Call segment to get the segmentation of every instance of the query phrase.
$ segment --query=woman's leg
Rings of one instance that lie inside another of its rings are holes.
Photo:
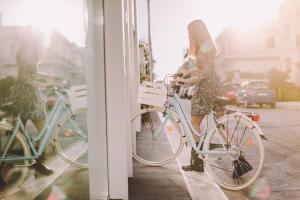
[[[204,171],[203,160],[198,157],[198,155],[194,149],[192,149],[191,152],[190,165],[184,166],[182,166],[182,169],[186,171],[197,171],[202,172]],[[192,114],[191,118],[191,122],[195,130],[199,133],[201,132],[200,127],[202,121],[204,117],[204,115],[193,116]],[[198,135],[194,134],[193,133],[193,137],[197,145],[200,141],[200,137]]]
[[[34,166],[34,167],[40,174],[45,175],[49,175],[53,173],[54,171],[51,169],[47,168],[44,164],[45,164],[46,156],[46,148],[42,154],[38,160],[37,158],[37,162]],[[45,123],[46,122],[44,118],[43,120],[34,120],[33,122],[37,129],[39,133],[43,130]],[[38,147],[40,146],[40,142],[39,140]]]
[[[192,114],[191,118],[191,122],[194,129],[199,133],[201,132],[200,127],[202,121],[205,116],[203,115],[193,116]],[[195,134],[193,134],[193,137],[196,143],[199,143],[200,141],[200,137]]]

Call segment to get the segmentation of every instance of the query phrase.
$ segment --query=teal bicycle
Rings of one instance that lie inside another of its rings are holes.
[[[265,153],[263,144],[264,134],[256,122],[260,116],[254,113],[249,113],[224,109],[225,105],[227,101],[223,98],[216,98],[215,106],[203,121],[202,133],[198,133],[191,124],[186,113],[185,113],[179,96],[176,92],[178,91],[178,86],[173,84],[169,84],[168,77],[175,77],[171,75],[165,78],[165,86],[154,83],[143,84],[139,90],[145,92],[140,95],[141,103],[146,102],[143,109],[132,116],[131,121],[133,132],[133,157],[138,161],[149,166],[161,166],[169,163],[178,157],[183,148],[184,144],[193,149],[199,154],[199,158],[203,159],[205,170],[220,186],[230,190],[240,190],[246,188],[256,180],[260,173],[263,167]],[[200,143],[196,143],[193,137],[193,133],[197,135],[201,138]],[[167,95],[166,101],[160,101],[161,96]],[[221,117],[218,116],[218,112],[222,112]],[[161,102],[165,104],[157,105]]]
[[[1,113],[2,113],[0,123],[0,164],[1,174],[5,182],[5,183],[0,189],[0,196],[8,195],[15,188],[21,184],[27,176],[29,168],[28,167],[34,164],[36,158],[37,160],[46,149],[47,145],[51,143],[55,146],[58,153],[63,160],[74,166],[82,168],[88,168],[88,143],[88,138],[86,126],[86,108],[74,110],[72,105],[70,102],[70,94],[68,97],[66,91],[70,91],[64,86],[50,89],[52,94],[54,92],[58,97],[54,106],[48,116],[44,129],[34,138],[24,126],[19,116],[13,118],[7,117],[6,113],[12,108],[13,104],[7,104],[0,107]],[[77,93],[80,97],[84,96],[80,87]]]

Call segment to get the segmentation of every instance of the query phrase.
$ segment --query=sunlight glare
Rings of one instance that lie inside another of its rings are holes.
[[[82,4],[76,3],[78,4],[73,3],[76,1],[45,0],[26,0],[20,7],[18,14],[20,17],[20,24],[29,25],[33,27],[38,30],[42,31],[46,37],[45,44],[46,46],[49,41],[49,35],[53,30],[57,30],[65,35],[69,39],[75,41],[82,33],[81,28],[83,20],[83,14]]]
[[[260,1],[262,0],[250,0],[252,1],[244,0],[230,0],[232,1],[232,5],[229,9],[229,5],[227,8],[228,8],[228,13],[232,13],[233,15],[231,18],[229,25],[242,31],[248,31],[252,30],[265,20],[276,16],[276,9],[275,9],[270,5],[272,5],[272,1],[268,0]]]

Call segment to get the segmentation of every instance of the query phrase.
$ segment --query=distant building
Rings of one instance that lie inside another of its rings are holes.
[[[254,30],[248,31],[242,31],[232,28],[226,28],[216,39],[216,43],[219,49],[219,53],[216,60],[216,65],[221,74],[225,74],[227,72],[247,72],[264,73],[273,67],[289,72],[290,77],[290,81],[300,86],[300,25],[299,21],[300,17],[300,0],[286,0],[279,8],[279,19],[269,20],[262,23]]]
[[[290,72],[290,77],[291,81],[300,86],[300,20],[300,0],[287,0],[279,7],[279,34],[281,62],[288,72]]]
[[[2,78],[8,75],[12,75],[15,76],[16,74],[16,61],[14,55],[16,45],[19,39],[22,32],[24,31],[25,27],[19,26],[0,26],[0,78]]]
[[[84,70],[83,57],[82,50],[73,43],[69,41],[62,35],[58,32],[54,32],[50,37],[48,46],[45,48],[43,57],[42,62],[39,66],[39,70],[45,73],[60,74],[65,78],[72,81],[74,84],[78,83],[82,83],[84,80]],[[17,66],[14,54],[16,46],[26,27],[24,26],[0,26],[0,78],[10,75],[17,76]]]
[[[273,20],[268,20],[270,21],[266,21],[254,30],[248,31],[243,31],[232,28],[226,28],[216,39],[216,43],[218,47],[219,52],[216,59],[216,66],[219,71],[224,72],[220,74],[226,74],[226,72],[246,72],[265,73],[269,68],[276,67],[280,67],[280,55],[278,45],[278,40],[277,36],[278,30],[277,22]]]

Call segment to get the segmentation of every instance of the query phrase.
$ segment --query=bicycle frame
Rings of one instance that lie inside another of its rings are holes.
[[[47,120],[43,129],[36,138],[33,139],[29,134],[21,120],[20,115],[16,119],[15,126],[13,127],[13,131],[11,136],[8,141],[4,150],[4,152],[0,159],[0,162],[3,161],[29,160],[35,159],[40,157],[45,150],[48,143],[52,136],[57,125],[59,126],[58,121],[69,114],[67,111],[72,112],[71,110],[59,93],[56,93],[60,95],[54,106]],[[9,148],[16,136],[18,130],[22,130],[26,141],[33,154],[30,157],[14,155],[5,157]],[[79,130],[77,123],[70,119],[72,126],[76,127],[76,133],[81,137],[87,139],[86,135]],[[34,144],[41,139],[41,142],[38,149],[35,148]]]
[[[162,130],[163,128],[166,124],[171,115],[171,112],[175,112],[177,115],[184,130],[184,132],[186,139],[187,144],[194,149],[197,153],[202,154],[219,154],[217,155],[224,154],[222,155],[231,153],[229,151],[205,151],[201,148],[203,145],[206,135],[210,129],[209,127],[218,127],[217,121],[215,117],[213,112],[210,112],[207,116],[206,115],[207,119],[206,129],[202,131],[199,133],[194,129],[192,125],[189,121],[186,114],[183,109],[179,101],[180,98],[177,93],[173,94],[169,101],[170,105],[169,104],[170,109],[166,109],[166,116],[161,126],[156,134],[159,134]],[[220,130],[221,129],[217,128],[217,131],[220,137],[221,143],[224,149],[225,150],[225,145],[223,137],[221,135]],[[197,145],[193,137],[193,133],[199,135],[201,143]]]

